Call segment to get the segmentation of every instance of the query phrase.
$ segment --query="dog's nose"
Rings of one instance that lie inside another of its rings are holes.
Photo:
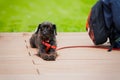
[[[46,35],[47,33],[46,29],[45,31],[44,29],[43,34]]]

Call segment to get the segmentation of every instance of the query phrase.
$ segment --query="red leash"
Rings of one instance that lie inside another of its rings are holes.
[[[67,46],[59,48],[58,47],[57,51],[60,50],[70,48],[94,48],[105,49],[109,49],[109,47],[107,46]],[[120,51],[120,48],[113,48],[113,50],[117,50]]]
[[[51,43],[45,42],[43,40],[42,44],[46,46],[46,51],[47,51],[51,48],[57,50],[58,51],[59,50],[71,48],[94,48],[105,49],[109,49],[109,47],[107,46],[67,46],[56,49],[57,47],[54,45],[49,44]],[[111,50],[116,50],[120,51],[120,48],[114,48]]]
[[[54,49],[58,48],[56,46],[52,45],[47,42],[44,42],[43,40],[42,44],[46,46],[46,50],[47,52],[50,48]]]

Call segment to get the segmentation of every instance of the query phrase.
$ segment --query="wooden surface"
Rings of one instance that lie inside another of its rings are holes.
[[[56,61],[45,61],[36,55],[37,53],[37,49],[31,48],[29,42],[29,37],[30,39],[32,33],[0,33],[0,80],[120,80],[120,50],[114,50],[111,52],[107,52],[107,49],[97,48],[70,48],[59,50],[57,51],[58,55]],[[57,37],[57,41],[58,47],[59,48],[67,46],[93,46],[93,44],[90,39],[87,33],[58,33]],[[103,45],[108,45],[107,43]]]

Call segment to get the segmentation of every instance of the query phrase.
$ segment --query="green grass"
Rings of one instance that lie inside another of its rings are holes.
[[[0,32],[30,32],[34,31],[38,24],[44,21],[49,21],[56,24],[58,32],[76,32],[85,31],[85,25],[87,17],[91,7],[96,1],[97,0],[0,0]]]

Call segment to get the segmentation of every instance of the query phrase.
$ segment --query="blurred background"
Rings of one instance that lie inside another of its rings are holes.
[[[34,32],[39,23],[46,21],[49,21],[55,24],[56,24],[58,33],[59,32],[82,32],[86,31],[85,28],[86,18],[87,20],[88,15],[90,10],[93,5],[97,0],[0,0],[0,32]]]

